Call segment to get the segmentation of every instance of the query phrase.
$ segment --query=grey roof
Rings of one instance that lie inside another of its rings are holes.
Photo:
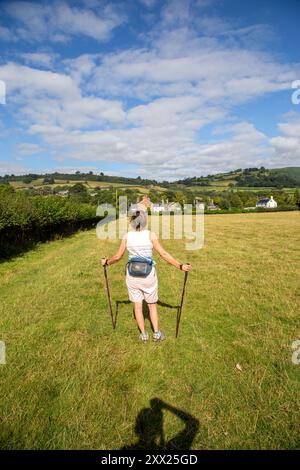
[[[257,202],[263,204],[265,203],[267,203],[272,199],[269,198],[265,198],[260,200]]]

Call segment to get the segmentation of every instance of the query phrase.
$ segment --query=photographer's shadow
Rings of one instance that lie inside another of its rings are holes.
[[[120,450],[187,450],[191,448],[194,439],[199,429],[199,421],[191,415],[164,402],[157,398],[150,400],[150,407],[142,409],[137,416],[135,426],[135,432],[138,437],[138,441],[129,446],[125,446]],[[178,418],[182,420],[185,425],[184,429],[166,443],[164,436],[163,424],[163,409],[175,414]]]

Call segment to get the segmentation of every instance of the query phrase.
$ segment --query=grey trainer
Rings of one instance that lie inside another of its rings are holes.
[[[144,342],[148,341],[149,337],[149,336],[148,332],[143,332],[145,333],[141,333],[139,336],[139,339]]]
[[[153,337],[152,337],[154,342],[157,342],[165,340],[166,338],[165,334],[159,330],[157,332],[153,333]]]

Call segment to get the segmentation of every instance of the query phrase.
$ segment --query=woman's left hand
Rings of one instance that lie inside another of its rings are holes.
[[[183,271],[187,272],[191,270],[191,265],[187,263],[185,264],[183,264],[182,267],[182,271]]]
[[[107,259],[106,258],[102,258],[101,260],[102,266],[108,265],[107,264]]]

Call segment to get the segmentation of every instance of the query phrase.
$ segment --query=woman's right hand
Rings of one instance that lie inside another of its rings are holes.
[[[190,271],[192,266],[190,264],[186,263],[187,264],[183,264],[182,267],[182,271],[188,272],[189,271]]]

